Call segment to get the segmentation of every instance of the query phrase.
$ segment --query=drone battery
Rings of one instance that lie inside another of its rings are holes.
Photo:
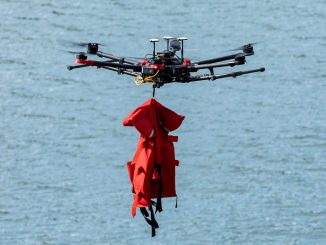
[[[142,74],[145,75],[154,75],[155,74],[155,70],[153,68],[149,67],[144,67],[143,65],[142,70]]]

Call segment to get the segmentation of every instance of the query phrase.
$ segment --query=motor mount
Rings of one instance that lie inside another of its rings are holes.
[[[98,51],[98,44],[96,43],[89,43],[87,49],[87,53],[92,54],[96,54]]]
[[[245,64],[246,60],[246,59],[245,55],[239,54],[241,55],[239,55],[234,58],[235,60],[239,65],[244,64]]]
[[[85,60],[87,60],[87,55],[86,57],[85,53],[81,52],[82,53],[78,53],[76,56],[76,59]]]
[[[252,45],[250,44],[246,45],[244,45],[243,48],[243,52],[246,53],[254,53],[254,49]]]

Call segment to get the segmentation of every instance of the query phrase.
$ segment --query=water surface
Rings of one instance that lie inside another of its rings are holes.
[[[105,1],[19,1],[1,0],[0,33],[0,74],[0,244],[52,244],[167,244],[326,244],[326,166],[326,112],[325,58],[326,48],[326,1],[267,1],[193,1]],[[180,140],[176,145],[177,158],[182,162],[177,170],[178,209],[174,209],[174,198],[163,201],[164,212],[157,216],[160,227],[155,238],[150,238],[150,230],[141,215],[131,218],[130,208],[132,197],[125,163],[133,156],[138,136],[134,129],[121,127],[121,122],[128,113],[151,96],[151,86],[136,87],[129,77],[102,70],[88,68],[69,72],[64,67],[73,63],[74,57],[63,52],[59,40],[86,41],[98,41],[106,44],[105,51],[123,55],[141,56],[152,51],[147,39],[164,35],[187,36],[185,55],[194,60],[203,59],[225,54],[225,50],[250,42],[261,41],[256,47],[256,55],[248,58],[248,64],[240,69],[266,66],[267,72],[227,79],[186,84],[172,84],[159,89],[156,97],[160,102],[186,117],[183,126],[176,132]]]

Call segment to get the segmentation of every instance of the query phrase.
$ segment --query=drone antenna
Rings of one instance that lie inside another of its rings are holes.
[[[153,58],[155,58],[155,50],[156,42],[159,42],[159,39],[154,38],[149,40],[152,44],[153,42]]]
[[[171,39],[175,39],[171,36],[164,36],[163,39],[166,40],[167,44],[167,50],[169,50],[169,46],[170,42]]]
[[[184,59],[184,55],[183,57],[184,53],[184,41],[189,39],[186,37],[179,37],[178,40],[181,41],[182,46],[181,47],[181,60],[183,63]]]

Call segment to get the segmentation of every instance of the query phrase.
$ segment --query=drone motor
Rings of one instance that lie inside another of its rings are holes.
[[[81,52],[82,53],[78,53],[76,56],[76,59],[85,60],[87,60],[87,55],[86,57],[85,53]]]
[[[249,54],[253,53],[252,54],[255,52],[254,51],[253,46],[250,44],[246,45],[244,45],[243,48],[243,52]]]
[[[87,53],[92,54],[96,54],[98,50],[98,44],[96,43],[89,43],[87,47]]]
[[[245,56],[245,55],[240,54],[238,55],[234,58],[238,65],[245,64],[246,61]]]

